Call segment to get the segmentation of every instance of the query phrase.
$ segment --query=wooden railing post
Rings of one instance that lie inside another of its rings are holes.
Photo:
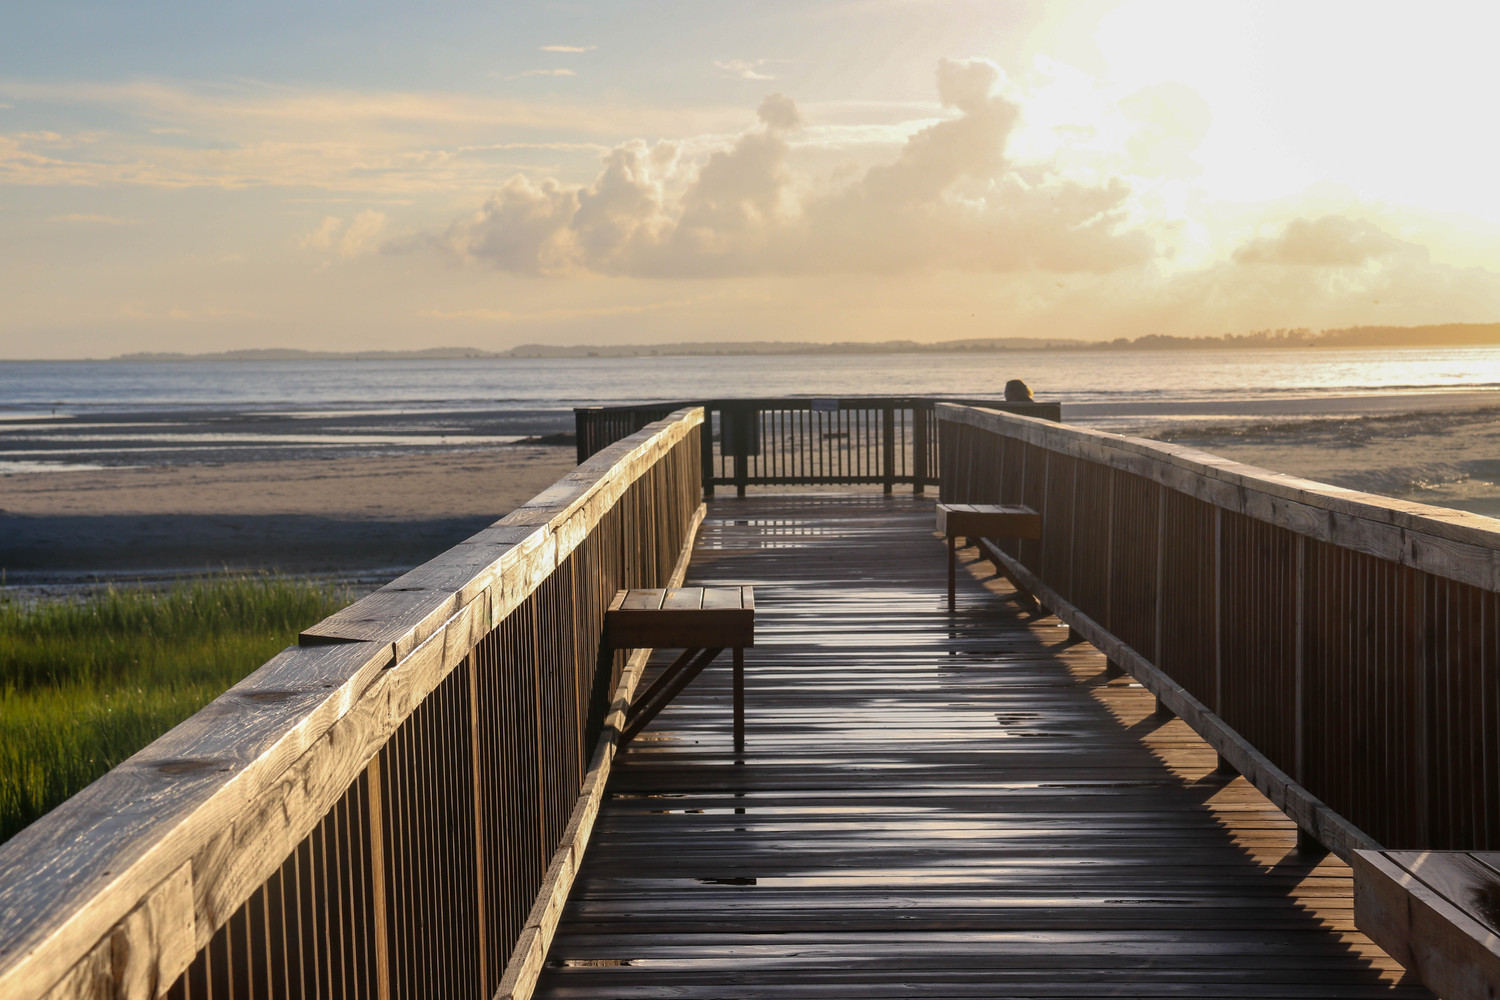
[[[592,433],[594,418],[601,409],[597,407],[575,408],[575,438],[577,462],[581,464],[591,456],[594,450],[592,446]]]
[[[714,498],[714,478],[715,472],[714,461],[713,432],[714,406],[705,403],[704,410],[704,421],[701,427],[700,443],[702,492],[705,499]]]
[[[464,664],[468,680],[467,693],[469,713],[470,743],[468,750],[471,768],[472,820],[474,827],[474,851],[476,902],[477,966],[476,973],[481,995],[490,993],[490,982],[487,964],[488,940],[485,860],[486,856],[485,830],[483,818],[486,808],[483,776],[484,761],[481,753],[478,678],[478,658],[472,651]]]
[[[731,443],[733,458],[733,479],[738,497],[744,498],[749,480],[749,453],[751,445],[752,423],[758,412],[749,405],[740,405],[724,411],[725,416],[722,441]]]
[[[894,489],[896,460],[895,435],[895,404],[887,403],[882,410],[882,464],[883,492],[890,495]]]
[[[1224,656],[1223,644],[1224,622],[1224,568],[1223,509],[1216,506],[1213,512],[1213,551],[1212,555],[1213,589],[1213,644],[1214,654],[1213,677],[1213,698],[1210,709],[1221,718],[1225,716],[1223,666]]]
[[[377,995],[377,1000],[390,1000],[390,960],[389,956],[385,867],[384,806],[381,781],[380,758],[377,754],[369,763],[366,770],[368,788],[367,803],[367,825],[371,863],[371,901],[374,935],[374,965]]]
[[[1295,608],[1295,622],[1294,761],[1293,776],[1296,781],[1305,783],[1307,779],[1306,756],[1306,721],[1308,701],[1307,694],[1308,681],[1306,667],[1306,605],[1308,597],[1307,577],[1307,538],[1299,535],[1296,542],[1296,555],[1295,578],[1296,585]]]
[[[929,409],[922,406],[920,400],[913,405],[913,494],[920,495],[924,493],[928,466],[928,427]]]

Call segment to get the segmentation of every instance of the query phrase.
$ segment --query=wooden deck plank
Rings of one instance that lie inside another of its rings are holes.
[[[1153,697],[1127,678],[1106,678],[1102,654],[1068,638],[1054,617],[1023,618],[1000,581],[980,580],[974,550],[964,551],[966,600],[958,614],[946,613],[945,543],[932,532],[932,504],[901,497],[773,495],[711,504],[688,581],[703,587],[750,584],[758,591],[757,649],[747,655],[748,747],[736,757],[727,716],[730,670],[711,667],[622,755],[536,996],[553,1000],[575,997],[1427,997],[1353,926],[1350,870],[1334,858],[1297,855],[1293,825],[1244,780],[1216,774],[1216,755],[1180,721],[1157,718]]]

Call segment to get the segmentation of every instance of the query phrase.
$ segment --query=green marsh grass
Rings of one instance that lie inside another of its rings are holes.
[[[299,631],[343,606],[352,596],[339,587],[276,576],[218,576],[155,591],[144,587],[113,588],[92,598],[30,605],[0,604],[0,843],[194,712],[293,641]]]

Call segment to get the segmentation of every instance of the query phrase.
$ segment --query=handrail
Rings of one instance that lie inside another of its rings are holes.
[[[0,847],[0,995],[10,1000],[63,997],[358,995],[493,995],[505,977],[518,996],[527,992],[516,980],[544,949],[557,885],[568,880],[593,818],[586,798],[601,791],[611,749],[608,727],[642,662],[597,653],[604,609],[617,588],[666,585],[680,578],[703,507],[699,496],[702,410],[682,409],[609,447],[502,520],[303,633],[299,645],[281,653],[180,725]]]
[[[741,497],[751,485],[880,484],[888,494],[899,484],[910,484],[916,494],[939,482],[939,450],[935,424],[930,418],[934,405],[945,400],[927,396],[845,396],[837,397],[775,397],[714,399],[684,403],[655,403],[575,408],[576,437],[579,460],[670,410],[689,405],[704,407],[706,432],[703,438],[703,489],[712,498],[717,486],[734,486]],[[1057,421],[1061,419],[1060,403],[1006,401],[995,399],[955,399],[946,401],[998,409]]]
[[[1003,569],[1188,721],[1312,837],[1348,860],[1356,849],[1376,847],[1494,849],[1500,846],[1500,741],[1496,737],[1500,603],[1500,520],[1370,495],[1257,469],[1193,450],[969,407],[938,406],[944,460],[942,490],[945,501],[1025,503],[1042,514],[1043,538],[991,546]]]

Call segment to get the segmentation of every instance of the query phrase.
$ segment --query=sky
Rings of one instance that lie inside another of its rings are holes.
[[[1195,336],[1273,329],[1500,321],[1500,183],[1495,177],[1500,5],[1486,2],[1024,2],[944,0],[498,2],[205,4],[180,0],[51,1],[0,6],[0,358],[106,357],[129,352],[290,348],[354,350],[693,341]]]

